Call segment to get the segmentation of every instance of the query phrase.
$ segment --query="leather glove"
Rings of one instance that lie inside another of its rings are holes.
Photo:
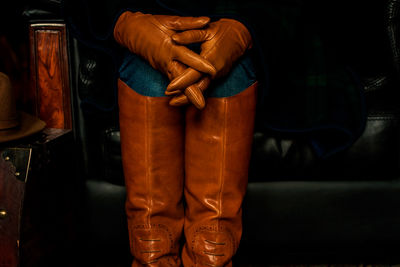
[[[217,72],[210,78],[215,79],[225,75],[230,71],[234,62],[244,54],[246,50],[251,48],[252,44],[252,39],[250,34],[246,27],[241,23],[232,19],[221,19],[208,25],[205,29],[196,29],[174,34],[172,38],[176,43],[185,45],[191,43],[202,42],[200,55],[210,62],[216,68]],[[205,101],[201,91],[206,89],[203,74],[192,68],[187,68],[183,73],[171,81],[166,90],[166,95],[172,95],[181,93],[183,89],[186,96],[195,106],[201,109],[205,106]],[[171,100],[171,105],[180,105],[188,102],[184,96],[178,96]]]
[[[184,46],[176,44],[172,41],[171,36],[177,31],[181,31],[201,28],[208,24],[210,18],[204,17],[186,17],[159,15],[144,14],[140,12],[135,12],[125,11],[118,19],[114,28],[114,39],[121,45],[126,47],[132,52],[142,57],[149,62],[151,66],[165,74],[171,79],[171,65],[176,60],[199,71],[212,75],[216,75],[216,70],[210,63],[200,56]]]

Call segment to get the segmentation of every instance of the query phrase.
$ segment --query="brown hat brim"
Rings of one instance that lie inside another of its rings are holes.
[[[0,130],[0,143],[5,142],[11,141],[26,137],[39,132],[45,128],[46,124],[45,122],[31,115],[21,111],[19,111],[20,118],[20,122],[19,126],[9,129],[4,130]]]

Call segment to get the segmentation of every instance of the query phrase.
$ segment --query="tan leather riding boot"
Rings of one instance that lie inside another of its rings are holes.
[[[179,254],[179,240],[183,229],[184,213],[182,198],[183,194],[184,166],[183,160],[184,146],[184,117],[181,109],[169,106],[169,97],[149,97],[138,94],[119,79],[118,84],[122,159],[127,192],[126,209],[130,239],[130,245],[134,260],[132,266],[136,267],[143,266],[154,267],[169,266],[181,266]]]
[[[257,83],[234,96],[223,98],[208,98],[205,109],[200,111],[193,107],[188,108],[186,118],[185,167],[185,183],[184,192],[186,201],[185,220],[184,228],[186,240],[182,254],[182,259],[184,267],[211,266],[219,267],[232,265],[231,257],[236,253],[241,237],[242,229],[242,214],[241,205],[246,191],[248,176],[248,170],[252,144],[256,101],[256,91]]]

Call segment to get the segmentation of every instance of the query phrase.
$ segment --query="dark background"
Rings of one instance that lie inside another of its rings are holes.
[[[22,18],[22,13],[24,8],[28,3],[28,1],[2,1],[0,8],[0,71],[8,75],[11,80],[19,101],[19,105],[20,107],[23,97],[22,91],[23,93],[25,87],[29,86],[29,51],[28,42],[29,38],[27,25]]]

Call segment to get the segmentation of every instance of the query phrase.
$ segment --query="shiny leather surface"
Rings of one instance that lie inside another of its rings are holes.
[[[176,16],[158,15],[144,14],[140,12],[134,12],[126,11],[119,17],[114,29],[114,37],[117,42],[128,49],[133,53],[141,56],[146,59],[149,64],[166,75],[170,76],[174,59],[179,61],[200,71],[210,74],[215,74],[215,69],[212,65],[197,54],[183,46],[176,45],[170,37],[177,31],[182,30],[201,28],[209,22],[209,19],[205,17],[191,18],[183,18]]]
[[[179,44],[186,45],[194,43],[201,43],[201,50],[200,55],[210,62],[216,68],[217,72],[212,78],[215,79],[221,77],[226,76],[232,68],[233,64],[252,46],[252,39],[250,34],[246,27],[237,20],[229,19],[222,19],[211,23],[205,29],[199,30],[191,30],[173,35],[172,39]],[[203,75],[198,71],[192,68],[188,68],[183,74],[171,81],[167,88],[166,93],[177,90],[183,92],[192,103],[200,109],[204,108],[205,103],[202,92],[207,89],[208,85],[204,87],[204,83],[209,81],[203,77],[203,84],[200,88],[195,87],[186,88],[199,80]],[[177,101],[182,104],[189,102],[181,99],[177,100],[180,96],[171,100],[172,103]]]
[[[180,266],[179,249],[179,242],[183,228],[184,218],[183,193],[184,173],[184,141],[183,110],[168,106],[168,97],[149,97],[138,94],[119,79],[118,83],[119,95],[119,118],[121,133],[121,140],[122,158],[126,189],[126,213],[128,221],[128,226],[131,251],[135,259],[132,265],[133,267],[146,266],[151,267],[174,266]]]
[[[242,211],[241,206],[246,190],[248,178],[248,168],[251,151],[252,137],[256,105],[257,82],[237,95],[224,98],[208,98],[206,108],[200,111],[191,106],[186,112],[185,169],[185,185],[184,189],[186,205],[184,226],[186,241],[182,254],[182,259],[184,266],[232,266],[231,258],[235,254],[240,242],[242,231]]]

